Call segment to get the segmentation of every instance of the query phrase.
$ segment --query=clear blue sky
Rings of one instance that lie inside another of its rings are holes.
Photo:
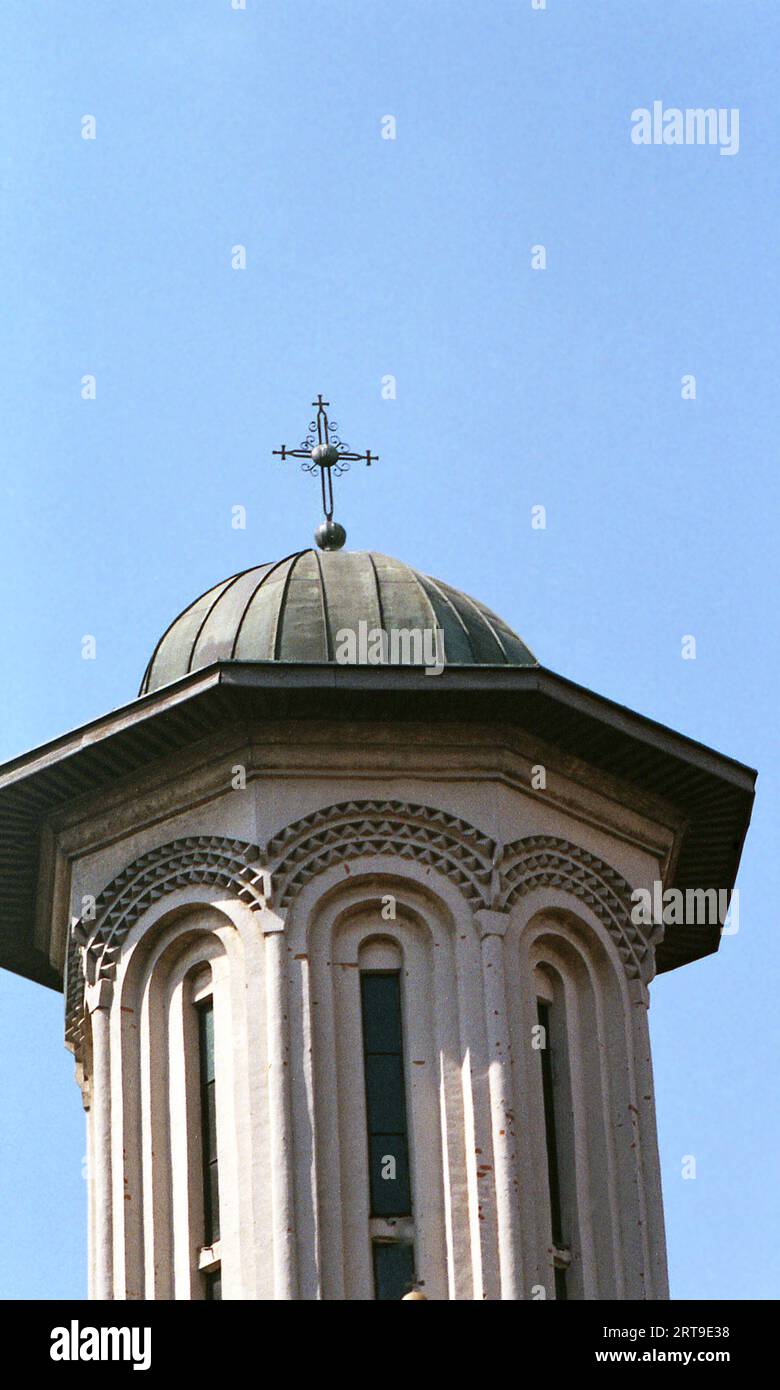
[[[760,769],[759,798],[740,873],[741,929],[715,957],[656,981],[651,1016],[673,1297],[780,1297],[777,951],[774,936],[778,902],[776,706],[778,155],[780,9],[774,0],[555,0],[537,12],[528,0],[249,0],[243,13],[224,0],[4,0],[0,28],[2,544],[3,760],[131,699],[160,630],[194,596],[228,574],[307,545],[320,515],[317,482],[270,453],[303,437],[313,395],[325,392],[351,446],[379,451],[381,464],[342,480],[336,506],[352,547],[385,551],[480,597],[513,624],[546,666]],[[62,998],[4,973],[0,978],[0,1212],[0,1297],[82,1296],[85,1288],[84,1116],[62,1041]],[[659,99],[667,106],[740,108],[740,151],[732,158],[711,147],[637,147],[630,141],[630,113]],[[530,529],[531,505],[547,506],[547,531]],[[547,246],[548,270],[530,269],[530,247]],[[697,660],[680,659],[682,635],[696,635]],[[697,400],[680,399],[684,373],[696,374]],[[247,531],[230,528],[234,504],[247,506]],[[246,245],[247,270],[231,269],[231,246]],[[97,376],[97,400],[80,399],[84,374]],[[397,376],[397,400],[380,398],[383,375]],[[97,660],[80,659],[85,633],[97,637]],[[680,1178],[684,1154],[697,1156],[696,1181]],[[397,140],[380,138],[384,115],[397,117]],[[81,139],[83,115],[97,118],[97,139]]]

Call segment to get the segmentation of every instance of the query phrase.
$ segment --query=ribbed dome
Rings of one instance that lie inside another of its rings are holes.
[[[373,552],[319,552],[311,549],[242,572],[208,590],[178,616],[160,639],[147,668],[139,694],[146,694],[218,661],[327,663],[336,661],[337,635],[342,628],[358,632],[361,620],[370,629],[383,628],[389,637],[393,630],[442,628],[447,665],[536,665],[535,659],[520,638],[484,605],[445,584],[421,574],[401,562]]]

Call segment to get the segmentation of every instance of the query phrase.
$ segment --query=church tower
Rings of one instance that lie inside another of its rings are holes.
[[[0,769],[2,964],[65,994],[66,1030],[88,1120],[90,1296],[99,1299],[399,1300],[412,1287],[430,1300],[661,1299],[669,1296],[647,1012],[653,977],[716,950],[750,812],[754,775],[745,767],[547,671],[510,627],[478,601],[384,554],[346,551],[327,488],[344,452],[329,437],[307,440],[327,511],[318,546],[222,580],[179,615],[154,647],[137,700]],[[721,909],[665,922],[657,906],[670,888]]]

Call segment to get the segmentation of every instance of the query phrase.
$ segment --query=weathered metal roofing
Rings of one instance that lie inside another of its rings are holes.
[[[357,633],[362,622],[369,631],[381,629],[391,638],[393,632],[441,630],[447,665],[535,666],[535,658],[517,634],[484,605],[444,583],[421,574],[400,561],[372,552],[322,552],[311,549],[239,573],[211,588],[180,614],[162,635],[145,673],[139,694],[144,695],[218,661],[243,661],[323,664],[336,661],[338,632],[346,629]]]

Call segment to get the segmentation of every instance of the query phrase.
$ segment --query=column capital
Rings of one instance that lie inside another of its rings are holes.
[[[110,1009],[113,997],[113,982],[106,978],[101,978],[94,984],[85,987],[85,1001],[88,1012],[91,1014],[98,1010],[106,1010]]]
[[[261,929],[264,936],[274,935],[286,931],[287,909],[276,908],[267,904],[261,915]]]
[[[475,911],[474,916],[480,940],[492,935],[501,937],[505,936],[509,920],[508,911],[483,908]]]

